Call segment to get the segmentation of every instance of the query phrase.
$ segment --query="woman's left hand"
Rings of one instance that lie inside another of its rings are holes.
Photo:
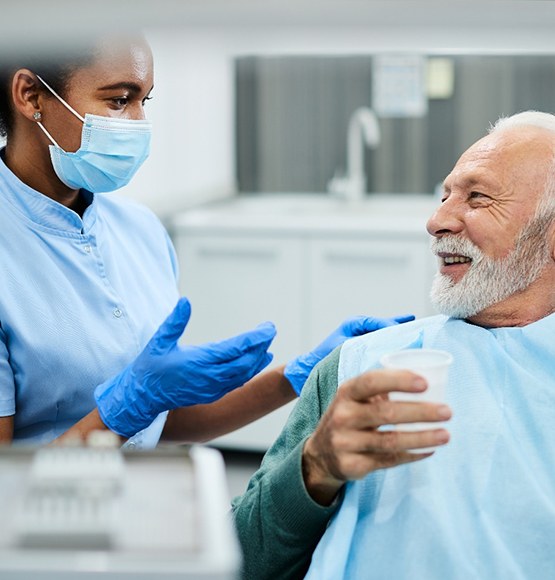
[[[342,344],[346,339],[366,334],[382,328],[403,323],[414,320],[414,315],[407,315],[390,318],[379,318],[363,316],[359,316],[347,319],[321,343],[313,350],[292,360],[286,365],[284,373],[297,395],[300,395],[305,382],[314,366],[338,346]]]

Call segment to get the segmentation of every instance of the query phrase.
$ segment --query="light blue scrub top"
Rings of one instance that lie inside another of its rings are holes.
[[[405,348],[435,348],[450,351],[454,357],[447,388],[447,402],[453,410],[453,418],[445,425],[451,434],[450,443],[436,450],[433,456],[421,461],[375,472],[362,480],[348,484],[342,504],[315,551],[307,578],[321,580],[390,579],[443,580],[496,579],[527,580],[555,578],[555,313],[525,327],[486,329],[458,320],[434,317],[383,330],[345,343],[341,353],[338,376],[339,382],[379,365],[379,358],[385,352]]]
[[[14,442],[46,443],[60,435],[95,407],[93,392],[96,386],[122,370],[140,351],[177,302],[177,261],[170,239],[161,223],[148,209],[114,195],[83,193],[90,202],[82,218],[78,214],[25,185],[5,166],[0,149],[0,416],[15,415]],[[156,445],[165,421],[164,413],[152,425],[134,438],[136,446],[149,448]]]

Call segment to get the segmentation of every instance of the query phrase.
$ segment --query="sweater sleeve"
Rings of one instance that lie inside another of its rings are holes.
[[[252,477],[245,493],[232,502],[234,519],[243,552],[243,578],[251,580],[303,578],[310,564],[312,554],[338,504],[338,499],[330,507],[323,507],[312,500],[305,487],[302,472],[302,452],[305,441],[314,430],[337,392],[337,373],[340,351],[339,347],[314,368],[304,387],[300,397],[279,437],[266,454],[260,468]]]

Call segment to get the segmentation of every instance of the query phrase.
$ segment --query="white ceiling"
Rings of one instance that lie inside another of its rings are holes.
[[[0,55],[15,46],[23,50],[35,41],[72,42],[88,31],[145,27],[204,31],[207,35],[236,34],[263,38],[267,35],[289,35],[295,44],[295,31],[306,36],[320,33],[320,38],[314,47],[322,47],[322,38],[326,39],[333,51],[335,34],[344,36],[351,29],[355,38],[364,44],[386,46],[390,37],[394,48],[405,31],[410,37],[412,47],[420,37],[422,46],[431,48],[472,49],[477,42],[481,48],[495,48],[555,52],[555,1],[531,1],[509,2],[499,0],[475,2],[449,0],[430,2],[399,0],[370,1],[366,0],[52,0],[43,3],[32,0],[0,0]]]
[[[475,26],[480,28],[522,26],[552,27],[555,23],[555,1],[488,1],[474,2],[449,0],[429,2],[405,0],[182,0],[51,0],[43,3],[32,0],[1,0],[0,32],[22,35],[35,32],[46,34],[67,30],[67,26],[84,29],[95,27],[135,25],[194,26],[204,25],[249,26],[299,25],[303,26],[341,25],[372,26],[434,26],[463,27]]]

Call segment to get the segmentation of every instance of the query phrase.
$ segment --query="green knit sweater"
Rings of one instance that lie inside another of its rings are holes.
[[[234,518],[244,557],[242,577],[249,580],[279,580],[303,578],[309,566],[312,554],[338,504],[338,499],[329,507],[320,506],[308,495],[303,481],[301,461],[303,447],[306,439],[315,429],[321,417],[335,396],[337,389],[337,373],[340,351],[340,346],[313,370],[281,434],[265,456],[260,468],[253,476],[245,493],[232,502]]]

